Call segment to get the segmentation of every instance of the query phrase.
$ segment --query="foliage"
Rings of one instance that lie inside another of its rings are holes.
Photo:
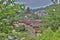
[[[43,32],[42,36],[40,36],[36,37],[36,40],[60,40],[60,29],[59,29],[55,32],[53,32],[49,27],[49,29],[44,32]]]
[[[23,14],[24,16],[25,4],[17,4],[13,3],[16,1],[14,0],[7,0],[9,1],[5,0],[1,0],[0,3],[0,32],[2,33],[6,33],[7,34],[11,33],[13,29],[13,24],[12,26],[13,21],[15,21],[23,19],[23,15],[22,17]],[[6,4],[3,2],[7,1]]]
[[[57,4],[57,0],[53,0],[51,1],[55,4]]]
[[[8,4],[5,4],[1,3],[0,6],[0,19],[5,18],[7,18],[9,16],[10,17],[16,14],[18,14],[18,11],[20,13],[24,13],[25,5],[23,4],[16,4],[15,5],[14,0],[10,1],[12,0],[8,0],[7,3]],[[3,1],[4,0],[2,0],[2,1]]]
[[[3,2],[7,1],[7,5],[9,3],[11,3],[15,1],[17,0],[0,0],[0,4],[5,3]]]
[[[42,20],[43,20],[44,24],[40,24],[38,25],[39,27],[41,32],[42,32],[42,35],[41,36],[37,36],[36,38],[32,38],[31,36],[30,37],[28,35],[30,35],[31,31],[30,29],[27,31],[25,30],[25,26],[24,25],[20,25],[20,27],[15,28],[16,29],[16,32],[12,32],[12,30],[14,29],[13,27],[13,25],[12,25],[14,21],[23,20],[23,17],[26,15],[24,13],[25,12],[25,5],[24,4],[16,4],[14,3],[14,0],[11,1],[11,0],[8,0],[6,4],[4,4],[5,0],[2,0],[0,1],[0,18],[1,20],[0,20],[0,40],[3,40],[8,37],[6,37],[11,35],[15,37],[17,37],[21,39],[21,38],[26,38],[24,40],[60,40],[60,29],[58,29],[60,27],[60,5],[57,5],[55,4],[46,8],[46,10],[48,14],[46,16],[42,17]],[[33,14],[33,15],[31,14],[28,15],[29,18],[39,19],[41,17],[38,16]],[[46,29],[46,31],[45,31],[45,26],[47,26],[50,28]],[[24,32],[22,32],[23,30]],[[53,29],[51,30],[51,29]],[[54,31],[54,32],[53,32]],[[28,38],[29,37],[29,38]]]
[[[60,29],[58,29],[54,34],[53,38],[55,39],[52,40],[60,40]]]
[[[4,33],[0,33],[0,40],[5,40],[5,39],[8,35]]]
[[[5,34],[11,33],[13,28],[11,27],[13,26],[7,26],[3,25],[5,26],[0,26],[0,32],[3,33],[7,33]]]
[[[25,28],[25,26],[24,25],[20,25],[20,26],[15,28],[17,32],[21,32],[26,31]]]
[[[60,8],[59,10],[60,6],[60,5],[54,5],[47,7],[46,10],[48,14],[47,15],[47,16],[42,17],[42,19],[48,27],[52,27],[50,28],[55,32],[58,28],[60,25]],[[54,10],[55,10],[55,11],[54,12]]]
[[[48,28],[45,23],[39,23],[38,26],[41,33],[42,33],[46,30],[48,29]]]

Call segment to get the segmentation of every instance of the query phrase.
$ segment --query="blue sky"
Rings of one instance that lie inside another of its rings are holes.
[[[32,8],[35,8],[44,7],[51,4],[52,3],[51,0],[17,0],[17,2],[22,3],[24,3],[28,6]]]

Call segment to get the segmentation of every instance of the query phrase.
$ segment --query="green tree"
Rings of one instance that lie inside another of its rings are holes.
[[[36,36],[36,40],[52,40],[53,38],[53,31],[49,28],[48,30],[44,31],[42,35],[37,37]]]
[[[16,1],[14,0],[10,1],[12,0],[8,0],[6,4],[3,4],[3,2],[0,4],[0,20],[2,18],[6,18],[7,16],[11,16],[17,14],[19,13],[17,12],[22,13],[20,12],[24,13],[25,5],[23,4],[17,4],[13,3]],[[6,0],[2,0],[0,1],[5,1]]]
[[[55,4],[57,4],[57,1],[59,0],[53,0],[51,1]]]
[[[15,2],[15,0],[8,0],[8,1],[7,0],[1,0],[0,2],[2,3],[0,3],[0,28],[1,30],[0,30],[1,32],[9,33],[10,31],[13,31],[9,29],[13,29],[11,27],[13,23],[13,21],[22,19],[23,18],[22,15],[24,15],[25,5],[24,4],[16,4],[16,3],[14,3]],[[17,15],[19,15],[20,16],[20,18],[17,17]],[[5,5],[4,2],[7,1]],[[21,15],[19,15],[20,13]],[[16,19],[15,18],[16,17]],[[19,13],[19,14],[18,13]],[[14,17],[13,16],[14,16]],[[12,17],[13,17],[13,18]],[[5,28],[6,27],[6,28]]]
[[[47,31],[46,29],[41,36],[36,37],[36,40],[60,40],[60,29],[59,29],[55,32],[52,31],[50,27]]]
[[[48,16],[42,17],[42,19],[48,27],[52,27],[51,28],[54,32],[58,29],[60,25],[60,20],[59,22],[60,18],[60,8],[59,10],[60,6],[60,5],[52,5],[54,6],[47,7],[46,10],[48,14],[46,15]]]

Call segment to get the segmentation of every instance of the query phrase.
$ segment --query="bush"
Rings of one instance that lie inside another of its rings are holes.
[[[42,36],[40,36],[36,37],[36,40],[60,40],[60,29],[59,29],[55,32],[53,32],[49,27],[49,29],[44,32],[43,32]]]
[[[15,28],[17,32],[21,32],[26,31],[25,28],[25,26],[24,25],[20,25],[20,26]]]
[[[50,6],[45,9],[48,14],[46,16],[42,17],[42,19],[49,28],[50,26],[53,32],[54,32],[59,28],[60,24],[60,8],[59,10],[60,6],[60,5],[53,5],[51,6]],[[55,11],[52,10],[55,9]]]
[[[0,32],[2,33],[6,33],[7,34],[12,32],[13,28],[12,26],[7,26],[3,25],[5,26],[0,26]]]
[[[7,39],[7,34],[3,33],[0,33],[0,40],[5,40],[6,37]]]

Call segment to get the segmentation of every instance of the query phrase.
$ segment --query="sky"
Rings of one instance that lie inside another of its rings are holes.
[[[51,0],[17,0],[18,3],[25,3],[27,7],[28,6],[31,8],[38,8],[47,6],[52,4]]]

